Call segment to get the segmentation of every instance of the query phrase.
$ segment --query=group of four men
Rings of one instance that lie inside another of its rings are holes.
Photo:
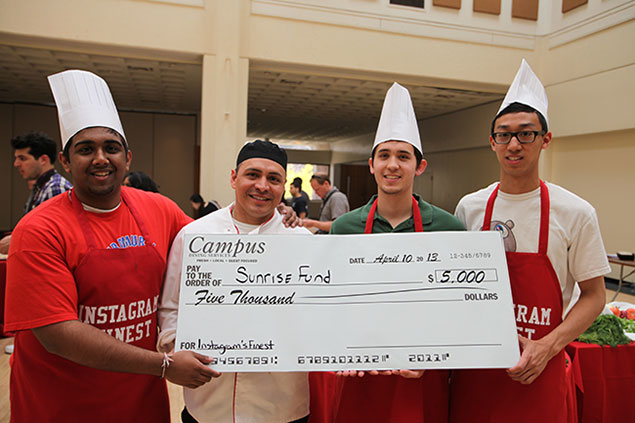
[[[74,189],[49,201],[22,219],[14,231],[9,258],[5,330],[16,332],[16,350],[11,377],[12,421],[170,421],[164,378],[185,387],[183,422],[309,421],[309,385],[306,373],[219,373],[208,366],[209,358],[189,351],[173,353],[178,305],[184,234],[197,232],[308,235],[307,229],[286,227],[276,207],[283,197],[286,174],[286,152],[270,142],[256,141],[243,146],[229,180],[236,196],[234,203],[193,223],[174,203],[162,196],[120,186],[132,156],[105,81],[83,71],[69,71],[49,77],[59,114],[63,148],[60,160],[73,179]],[[408,91],[396,83],[388,92],[368,165],[379,189],[368,204],[330,223],[330,234],[498,229],[504,223],[516,242],[506,242],[513,296],[517,307],[548,307],[554,309],[549,326],[538,326],[518,320],[522,353],[519,363],[509,370],[453,370],[451,384],[448,371],[398,370],[344,379],[336,421],[454,421],[560,421],[565,382],[562,349],[590,324],[604,305],[603,275],[609,271],[594,210],[589,204],[558,186],[543,183],[538,176],[538,156],[552,141],[547,125],[546,94],[525,62],[493,123],[490,144],[500,163],[500,182],[462,199],[456,217],[431,205],[413,193],[414,178],[426,169],[417,124]],[[565,318],[561,318],[577,286],[582,293]],[[368,398],[363,405],[352,401],[360,393]],[[98,90],[100,95],[83,94],[78,88]],[[350,371],[342,374],[361,376],[364,372]]]

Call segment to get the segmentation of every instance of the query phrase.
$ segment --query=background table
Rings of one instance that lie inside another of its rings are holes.
[[[578,417],[580,423],[595,422],[635,422],[635,342],[615,348],[577,342],[573,342],[565,348],[571,358],[576,386]]]
[[[625,275],[624,274],[624,267],[635,267],[635,260],[623,260],[619,259],[616,255],[607,255],[609,263],[615,264],[620,266],[620,277],[618,281],[618,286],[616,292],[610,302],[614,301],[620,292],[625,278],[626,278],[635,273],[635,268]]]

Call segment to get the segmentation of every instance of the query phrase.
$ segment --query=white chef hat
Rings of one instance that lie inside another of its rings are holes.
[[[548,99],[544,87],[527,62],[522,58],[521,65],[502,103],[498,113],[511,104],[517,102],[532,107],[541,113],[545,119],[548,126]]]
[[[90,72],[81,70],[68,70],[63,72],[47,76],[57,108],[61,135],[62,149],[64,148],[71,137],[83,129],[91,127],[105,127],[117,131],[125,140],[125,136],[114,101],[107,84],[102,78]]]
[[[413,145],[416,150],[423,154],[417,122],[410,95],[407,89],[395,82],[387,92],[384,102],[373,146],[373,151],[378,144],[388,141],[402,141]]]

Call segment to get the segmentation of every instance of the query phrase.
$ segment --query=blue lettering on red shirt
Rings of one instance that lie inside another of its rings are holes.
[[[135,235],[132,234],[119,237],[116,242],[112,242],[106,249],[124,248],[137,247],[141,246],[145,246],[145,238],[141,235]]]

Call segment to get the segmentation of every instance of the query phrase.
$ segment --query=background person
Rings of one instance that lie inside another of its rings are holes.
[[[308,194],[303,190],[301,188],[303,181],[301,177],[295,177],[292,182],[294,184],[299,187],[300,187],[300,193],[302,197],[305,201],[308,206],[310,200]]]
[[[158,193],[159,191],[158,185],[156,183],[151,177],[143,172],[138,171],[128,173],[124,179],[123,184],[125,186],[140,189],[146,191]]]
[[[55,170],[54,165],[57,154],[57,144],[47,135],[41,132],[30,132],[24,135],[14,137],[11,141],[15,156],[14,165],[22,176],[27,182],[31,191],[24,208],[25,214],[43,202],[71,188],[72,184]],[[10,233],[0,240],[0,254],[8,254],[11,237]]]
[[[191,205],[195,212],[196,218],[200,218],[206,215],[218,210],[220,208],[213,202],[205,202],[203,198],[200,194],[193,194],[190,198]]]
[[[230,183],[235,192],[235,201],[230,205],[188,225],[177,235],[170,253],[159,313],[160,332],[158,346],[160,351],[173,351],[175,342],[182,266],[183,240],[186,234],[209,233],[236,234],[290,234],[309,235],[309,231],[301,227],[289,228],[284,226],[282,216],[276,208],[283,198],[286,178],[287,155],[285,151],[269,141],[256,140],[243,146],[238,155],[235,169],[231,171]],[[298,423],[308,421],[309,407],[309,390],[307,372],[250,372],[246,373],[225,373],[211,383],[195,390],[184,388],[185,409],[182,414],[183,422],[292,422]]]
[[[301,188],[302,182],[302,178],[296,177],[292,182],[289,187],[289,191],[292,197],[291,206],[299,218],[303,219],[307,217],[308,213],[308,203],[305,198],[302,194],[303,192]]]
[[[320,210],[319,220],[309,219],[302,219],[302,226],[309,228],[317,228],[320,234],[328,233],[334,220],[350,210],[348,199],[344,193],[340,192],[338,188],[332,185],[327,174],[314,174],[311,178],[310,183],[314,191],[322,200],[322,204]]]
[[[564,422],[567,418],[564,404],[566,395],[564,347],[587,329],[603,309],[605,301],[604,275],[610,272],[595,211],[591,205],[579,197],[559,186],[541,181],[539,177],[539,154],[550,145],[552,134],[548,131],[547,96],[541,83],[523,58],[521,66],[492,124],[489,141],[500,165],[500,181],[474,193],[466,195],[458,204],[456,214],[470,230],[498,230],[503,232],[521,350],[520,361],[510,369],[454,371],[452,375],[451,422],[482,422],[503,421],[526,422]],[[576,285],[580,291],[579,299],[565,317],[564,312],[570,304]]]

